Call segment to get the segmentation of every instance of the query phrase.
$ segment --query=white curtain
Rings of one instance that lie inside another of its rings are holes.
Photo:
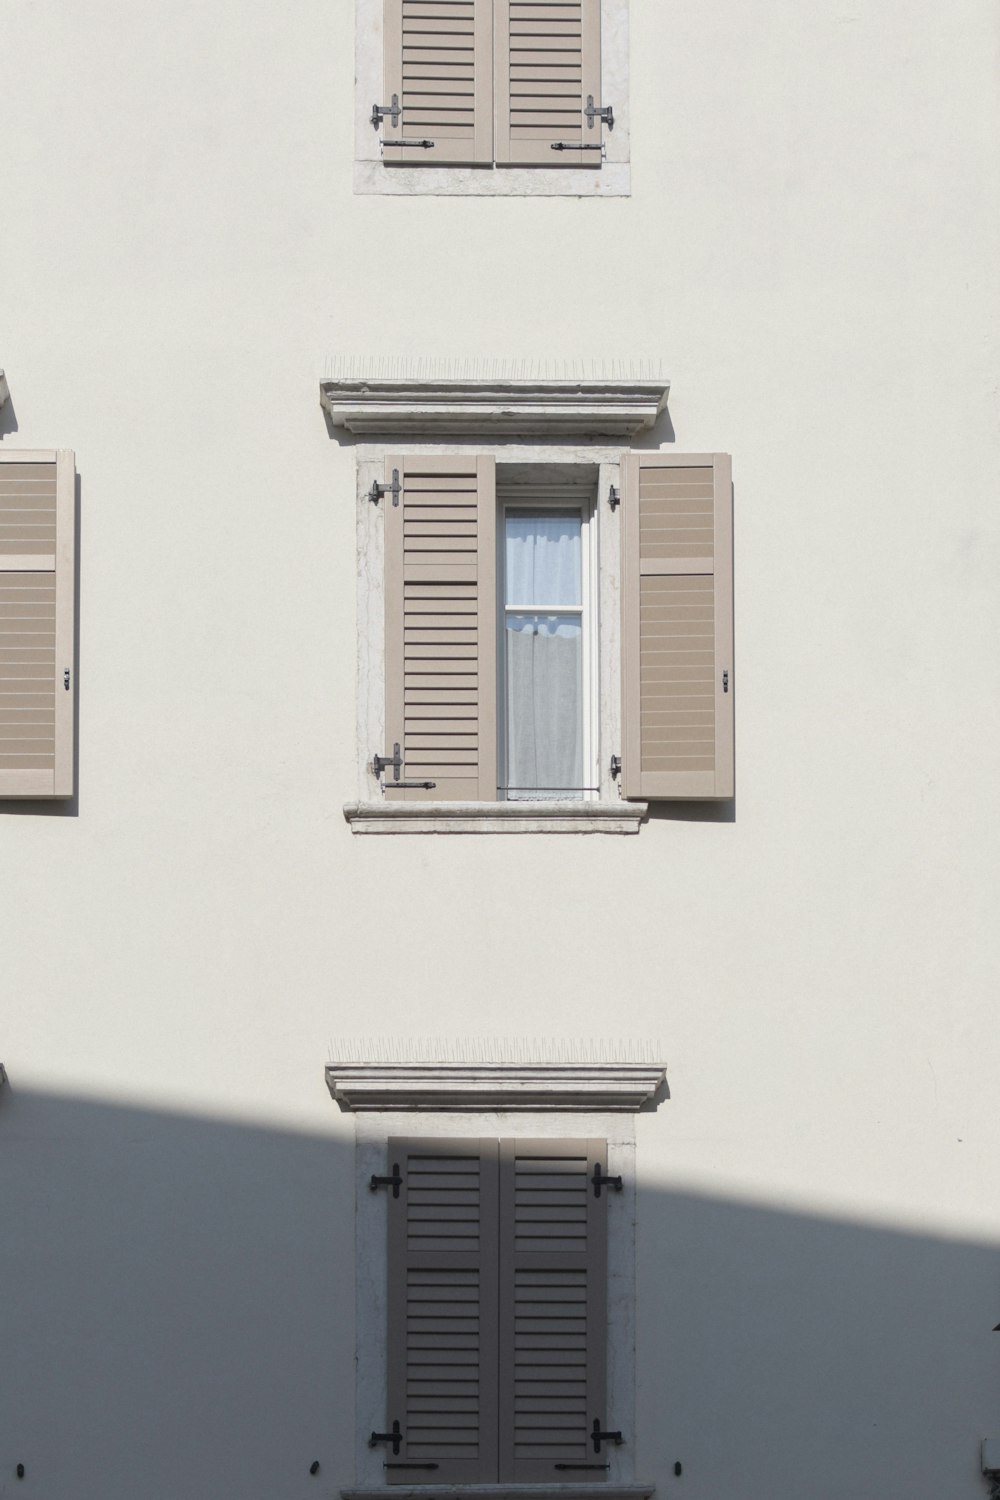
[[[507,768],[508,796],[513,799],[581,796],[583,783],[583,699],[582,614],[550,614],[545,607],[581,605],[581,520],[578,514],[508,515],[506,523],[505,596],[507,605],[523,606],[518,612],[506,611],[506,668]]]

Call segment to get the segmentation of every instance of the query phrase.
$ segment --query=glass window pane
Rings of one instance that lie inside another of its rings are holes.
[[[511,613],[506,616],[505,647],[506,652],[507,796],[513,799],[583,796],[583,717],[582,620],[580,616],[547,616],[541,613]]]
[[[508,511],[505,522],[505,600],[507,604],[537,606],[580,605],[582,601],[582,579],[581,556],[582,520],[579,513]]]

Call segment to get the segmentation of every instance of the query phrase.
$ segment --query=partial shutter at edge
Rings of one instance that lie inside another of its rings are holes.
[[[622,510],[623,730],[623,796],[638,799],[727,799],[734,793],[733,558],[731,461],[727,454],[629,453],[624,457]]]
[[[10,451],[0,451],[0,797],[67,797],[73,795],[75,610],[75,463],[72,451]]]
[[[402,1434],[397,1455],[384,1443],[387,1481],[407,1484],[491,1483],[497,1474],[497,1284],[498,1141],[489,1139],[388,1139],[388,1173],[398,1167],[402,1180],[398,1199],[388,1192],[388,1363],[386,1433],[398,1420]]]
[[[596,112],[601,106],[601,0],[494,0],[494,56],[497,123],[496,158],[498,164],[558,167],[581,166],[599,168],[602,163],[603,124],[599,116],[586,117],[587,99],[592,99]]]
[[[614,1425],[614,1413],[607,1413],[607,1188],[595,1194],[592,1177],[598,1164],[606,1177],[607,1149],[604,1140],[501,1140],[500,1145],[500,1482],[568,1483],[605,1478],[607,1455],[594,1453],[592,1434],[595,1418],[603,1430]]]
[[[394,95],[402,108],[394,124],[391,114],[382,117],[383,159],[387,165],[493,165],[493,119],[492,0],[384,0],[384,106],[391,106]],[[406,144],[429,141],[430,145]]]
[[[474,454],[464,457],[390,456],[386,458],[385,529],[385,599],[386,755],[391,758],[398,743],[402,761],[398,777],[391,767],[384,772],[385,793],[390,800],[495,801],[497,797],[496,659],[496,509],[495,458]],[[395,781],[435,784],[393,787]],[[397,495],[392,492],[394,473],[397,477]]]

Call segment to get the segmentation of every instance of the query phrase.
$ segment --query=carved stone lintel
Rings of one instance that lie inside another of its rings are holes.
[[[336,378],[320,381],[320,402],[333,425],[366,437],[443,439],[468,436],[485,440],[495,437],[550,437],[557,440],[605,437],[625,439],[651,427],[667,402],[669,383],[661,379],[547,380],[497,380],[361,378]]]
[[[471,1111],[494,1110],[636,1112],[654,1096],[665,1080],[664,1067],[646,1063],[484,1063],[384,1062],[330,1062],[325,1071],[330,1093],[343,1110]]]

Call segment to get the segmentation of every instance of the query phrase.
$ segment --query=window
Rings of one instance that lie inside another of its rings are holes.
[[[616,464],[533,460],[466,451],[388,456],[362,512],[384,547],[384,719],[370,712],[366,778],[384,808],[413,804],[410,817],[420,825],[417,804],[433,804],[442,820],[448,803],[464,804],[470,816],[561,818],[576,827],[571,803],[598,819],[610,808],[622,823],[604,831],[635,831],[628,804],[652,798],[725,799],[733,792],[732,575],[731,479],[726,455],[618,451]],[[345,810],[353,826],[381,816],[368,799]],[[362,600],[362,618],[371,619],[371,605]]]
[[[628,55],[627,0],[561,0],[555,7],[544,0],[357,0],[358,157],[355,184],[359,191],[628,193],[627,62]]]
[[[609,1468],[607,1432],[618,1430],[607,1408],[606,1300],[609,1192],[606,1142],[599,1139],[389,1139],[386,1164],[388,1243],[387,1410],[381,1445],[387,1482],[449,1484],[602,1480]]]
[[[593,577],[595,561],[593,516],[596,482],[593,468],[575,480],[557,466],[544,467],[533,479],[505,487],[498,467],[498,493],[503,515],[499,559],[500,724],[500,797],[515,800],[594,797],[598,791],[595,722],[597,684],[593,680],[596,596]]]
[[[69,451],[4,450],[0,452],[0,798],[51,798],[72,796],[74,788],[75,520],[75,456]]]

